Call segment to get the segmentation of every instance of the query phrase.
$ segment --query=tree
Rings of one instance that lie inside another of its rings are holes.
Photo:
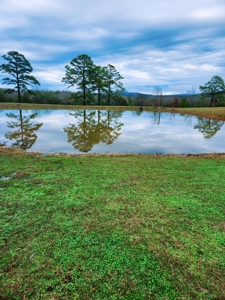
[[[25,91],[30,92],[30,91],[27,87],[27,86],[36,85],[40,85],[40,84],[36,78],[30,74],[33,70],[33,69],[30,63],[25,57],[24,55],[19,53],[16,51],[9,51],[7,54],[2,56],[9,63],[0,65],[0,70],[2,73],[6,73],[13,77],[11,78],[7,77],[3,79],[3,84],[11,85],[15,85],[13,89],[8,89],[8,92],[11,92],[16,91],[18,95],[18,101],[20,104],[21,100],[21,92]]]
[[[212,97],[211,98],[209,106],[211,107],[214,102],[215,106],[223,105],[225,102],[225,94],[224,96],[225,90],[225,84],[223,79],[219,76],[213,76],[210,81],[205,84],[204,86],[200,86],[199,88],[202,92],[202,97],[203,99],[208,96]]]
[[[101,103],[102,94],[106,94],[107,93],[107,89],[106,82],[107,72],[105,67],[97,66],[95,66],[93,70],[92,77],[91,75],[92,86],[91,88],[92,90],[97,92],[97,104],[100,105]]]
[[[65,66],[66,70],[66,73],[64,78],[62,78],[62,82],[63,82],[69,85],[68,88],[73,86],[76,85],[78,89],[82,92],[83,105],[86,105],[87,95],[90,91],[91,84],[92,78],[94,71],[94,64],[92,60],[88,55],[84,54],[82,54],[75,58],[70,61],[70,66],[68,65]]]
[[[110,105],[111,95],[112,97],[113,92],[112,87],[115,86],[116,86],[116,88],[120,90],[124,90],[122,82],[119,81],[123,79],[123,78],[113,65],[109,64],[105,67],[104,68],[106,75],[104,81],[107,88],[107,93],[108,105]]]
[[[138,93],[134,98],[134,105],[136,106],[140,106],[140,107],[144,105],[144,96],[140,93]]]
[[[154,106],[157,107],[159,106],[160,108],[162,105],[162,92],[161,87],[157,86],[156,86],[153,92],[154,97],[155,95]]]
[[[187,89],[188,99],[189,106],[194,106],[197,99],[196,98],[196,86],[191,86],[191,87],[188,91]]]

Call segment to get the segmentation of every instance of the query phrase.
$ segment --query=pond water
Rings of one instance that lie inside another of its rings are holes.
[[[0,110],[0,144],[24,149],[28,152],[59,153],[72,153],[76,154],[87,153],[132,153],[151,154],[155,153],[160,154],[182,154],[213,153],[225,152],[225,127],[223,121],[218,121],[187,115],[174,114],[157,111],[158,112],[144,112],[126,111],[122,112],[114,111],[82,110],[45,110],[39,111],[23,110]]]

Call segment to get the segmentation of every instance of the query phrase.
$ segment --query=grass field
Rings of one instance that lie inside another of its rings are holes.
[[[0,263],[0,299],[143,299],[225,299],[225,155],[183,156],[96,156],[92,155],[62,156],[58,155],[46,156],[36,153],[31,154],[0,148],[0,199],[1,207],[0,224],[1,228],[0,237],[1,258]]]

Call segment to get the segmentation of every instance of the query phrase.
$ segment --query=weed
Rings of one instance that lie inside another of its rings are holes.
[[[212,299],[225,297],[224,291],[225,273],[225,237],[224,226],[225,162],[224,155],[163,156],[119,155],[43,156],[39,154],[26,154],[22,152],[2,150],[0,154],[0,177],[11,177],[10,181],[0,181],[1,200],[0,221],[1,230],[0,239],[1,254],[0,267],[0,299],[174,299]]]

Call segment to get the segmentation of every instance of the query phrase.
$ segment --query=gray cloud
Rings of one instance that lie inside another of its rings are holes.
[[[108,2],[101,0],[69,0],[65,1],[59,0],[35,0],[29,1],[1,0],[0,7],[0,33],[1,37],[0,54],[2,55],[11,50],[15,50],[22,53],[29,59],[40,82],[51,89],[66,89],[60,81],[65,71],[64,66],[73,58],[80,54],[85,53],[92,57],[96,64],[105,65],[109,63],[114,64],[124,78],[124,85],[127,90],[151,93],[154,86],[162,86],[164,93],[184,93],[192,86],[199,86],[209,80],[213,75],[225,76],[224,50],[225,2],[221,0],[203,0],[182,2],[178,0],[160,0],[156,1],[142,0],[128,0]],[[4,62],[0,58],[0,63]]]

